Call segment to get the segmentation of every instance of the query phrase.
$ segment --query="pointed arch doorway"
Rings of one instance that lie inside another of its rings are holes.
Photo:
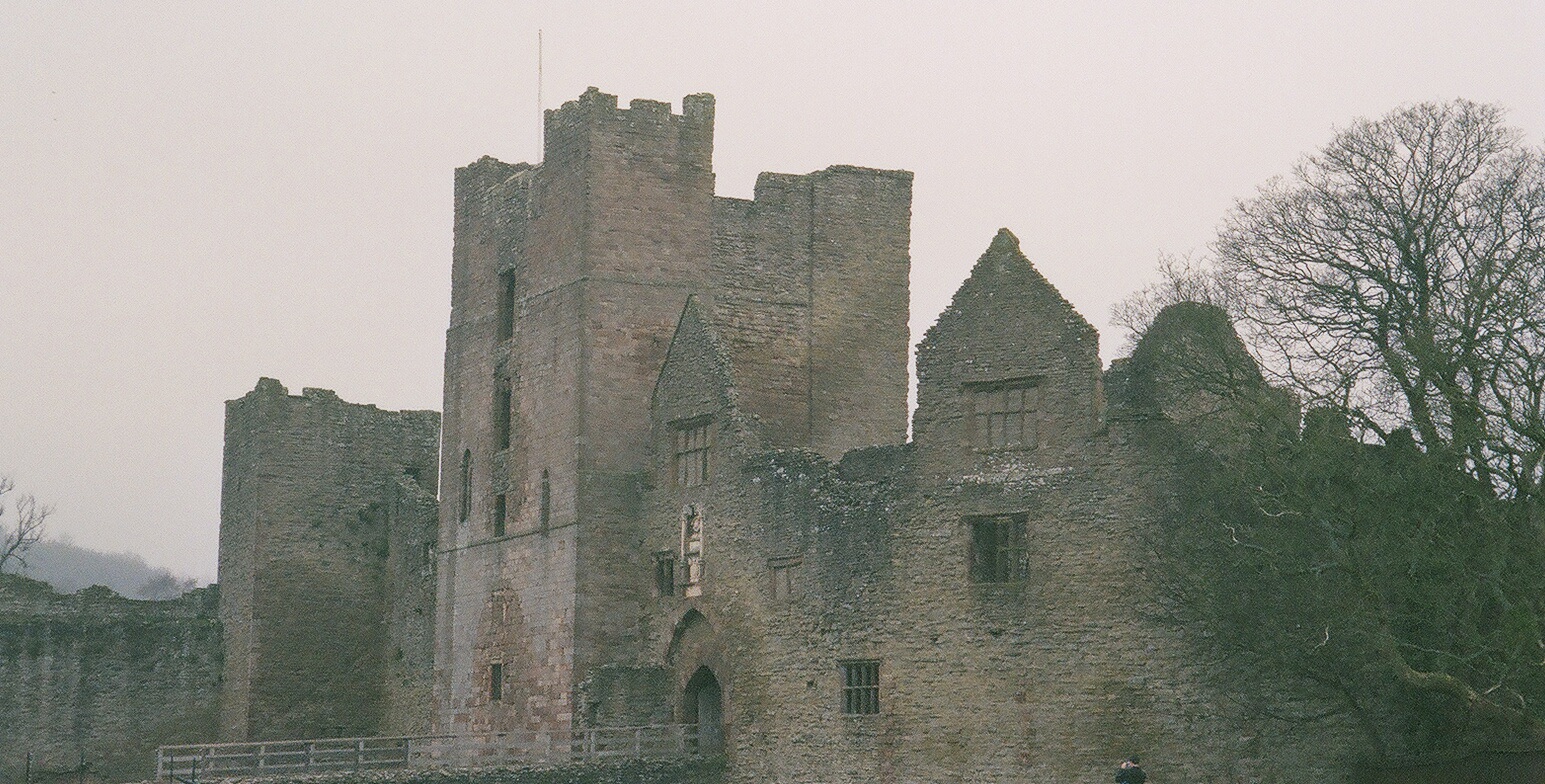
[[[713,671],[706,666],[700,666],[688,681],[684,691],[683,716],[686,723],[698,725],[698,751],[703,754],[716,754],[723,750],[723,730],[722,689]]]

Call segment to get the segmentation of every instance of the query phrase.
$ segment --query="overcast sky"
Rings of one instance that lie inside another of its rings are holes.
[[[1545,130],[1545,2],[1330,2],[804,3],[429,3],[345,2],[111,3],[0,3],[0,470],[57,507],[52,530],[96,549],[127,550],[204,581],[215,578],[223,407],[265,375],[389,408],[440,408],[443,334],[448,316],[453,170],[487,153],[509,162],[540,158],[536,31],[544,35],[543,103],[549,108],[593,85],[622,97],[672,100],[702,90],[718,96],[715,167],[720,195],[749,197],[758,171],[805,172],[841,163],[915,171],[912,332],[920,337],[1001,225],[1013,229],[1031,259],[1100,330],[1107,363],[1124,340],[1107,322],[1110,304],[1149,281],[1159,253],[1204,249],[1225,210],[1357,116],[1378,116],[1403,103],[1461,97],[1503,104],[1536,144]]]

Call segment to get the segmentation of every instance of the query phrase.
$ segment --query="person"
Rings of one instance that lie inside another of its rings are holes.
[[[1146,780],[1146,774],[1139,765],[1139,760],[1138,756],[1132,756],[1122,763],[1117,770],[1115,777],[1116,784],[1143,784]]]

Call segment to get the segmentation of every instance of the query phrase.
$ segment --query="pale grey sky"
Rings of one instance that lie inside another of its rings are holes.
[[[453,169],[488,153],[509,162],[539,158],[535,38],[544,30],[546,106],[575,97],[591,84],[621,96],[672,100],[703,90],[718,96],[716,163],[719,194],[748,197],[758,171],[804,172],[839,163],[914,170],[913,331],[921,336],[1000,225],[1016,231],[1028,256],[1101,331],[1107,363],[1123,340],[1106,322],[1110,304],[1148,281],[1158,254],[1204,248],[1229,205],[1327,140],[1336,126],[1413,101],[1461,97],[1504,104],[1536,144],[1545,130],[1545,2],[1040,2],[919,4],[819,2],[652,3],[112,2],[0,4],[0,469],[57,507],[53,529],[95,549],[138,551],[153,563],[208,580],[215,576],[223,405],[264,375],[390,408],[438,408],[449,277]]]

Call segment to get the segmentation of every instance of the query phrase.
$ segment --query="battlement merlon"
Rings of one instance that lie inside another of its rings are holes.
[[[633,99],[627,109],[619,108],[617,96],[591,87],[578,98],[546,111],[544,117],[544,163],[574,160],[582,155],[598,130],[620,136],[628,149],[635,153],[671,154],[680,165],[711,171],[712,163],[715,98],[709,93],[690,94],[682,98],[682,114],[673,114],[669,103],[646,99]]]
[[[410,409],[398,410],[382,409],[373,404],[348,402],[342,399],[334,390],[315,387],[304,387],[299,395],[290,394],[286,386],[277,379],[262,376],[251,391],[239,398],[226,401],[228,430],[234,413],[239,411],[246,416],[283,416],[280,412],[289,407],[314,405],[336,407],[341,410],[358,411],[364,416],[377,417],[381,423],[398,422],[400,426],[425,432],[438,431],[440,416],[439,411]]]
[[[790,193],[807,192],[813,182],[837,179],[868,180],[904,190],[910,207],[910,190],[914,175],[911,171],[895,169],[882,169],[840,164],[805,174],[794,174],[771,172],[763,172],[758,176],[753,197],[754,202],[777,201],[787,198]]]

